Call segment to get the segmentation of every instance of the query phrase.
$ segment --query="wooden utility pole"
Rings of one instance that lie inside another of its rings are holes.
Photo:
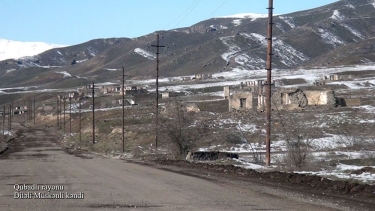
[[[35,116],[36,112],[36,107],[35,102],[35,98],[33,98],[33,110],[34,116],[33,114],[34,118],[33,120],[34,122],[35,125],[35,120],[36,114]]]
[[[79,140],[81,143],[81,98],[79,98]]]
[[[122,71],[123,69],[122,76],[122,151],[124,154],[125,148],[124,140],[125,128],[125,111],[124,107],[125,93],[125,88],[124,84],[125,78],[124,80],[125,76],[125,71],[123,65],[122,67]]]
[[[70,134],[68,135],[71,135],[71,122],[72,118],[70,117],[72,117],[71,110],[71,98],[69,95],[69,124],[70,130],[69,128]]]
[[[61,128],[62,117],[61,114],[62,116],[61,102],[62,104],[61,100],[61,96],[59,96],[59,120],[60,130]]]
[[[9,104],[9,119],[8,117],[9,121],[9,132],[11,132],[11,122],[12,124],[11,120],[12,122],[11,115],[11,110],[12,106],[13,105]]]
[[[5,134],[5,115],[6,109],[5,111],[5,106],[3,106],[3,137]]]
[[[65,135],[65,120],[66,106],[65,102],[66,100],[64,95],[63,98],[63,130]]]
[[[30,115],[30,123],[32,121],[33,117],[33,104],[31,99],[30,102],[30,112],[31,110]]]
[[[158,81],[159,75],[159,53],[160,55],[159,48],[162,47],[166,47],[164,46],[159,45],[159,33],[156,33],[156,37],[157,43],[156,45],[150,45],[157,48],[156,57],[156,103],[155,107],[156,111],[155,110],[156,114],[155,131],[155,150],[157,150],[158,144],[158,117],[159,111],[158,107],[159,95],[159,85]]]
[[[57,119],[57,128],[59,128],[60,127],[59,122],[59,99],[58,97],[56,101],[56,105]]]
[[[270,136],[271,138],[271,82],[272,60],[272,39],[273,17],[273,0],[269,0],[268,15],[268,34],[267,41],[268,39],[267,58],[267,80],[266,101],[266,115],[267,119],[266,126],[266,162],[265,160],[266,166],[269,166],[271,161],[271,155],[270,149],[271,141]]]
[[[12,115],[11,117],[12,109],[12,104],[10,104],[9,107],[9,131],[11,131]]]
[[[92,123],[92,134],[93,144],[95,144],[95,104],[94,97],[95,93],[94,88],[94,82],[92,82],[92,120],[93,118]]]

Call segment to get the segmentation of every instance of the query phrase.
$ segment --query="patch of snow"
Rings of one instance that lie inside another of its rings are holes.
[[[363,105],[361,106],[355,106],[352,108],[358,108],[362,110],[364,110],[364,112],[369,113],[375,113],[375,106],[369,105]]]
[[[337,135],[331,134],[327,134],[330,136],[322,138],[314,139],[310,141],[310,145],[312,146],[314,151],[321,150],[327,150],[332,149],[348,147],[347,146],[348,143],[345,143],[347,139],[348,138]]]
[[[235,57],[235,62],[243,66],[245,66],[250,69],[260,69],[266,65],[266,61],[257,56],[248,54],[241,54]]]
[[[337,36],[330,32],[326,31],[323,29],[319,28],[319,33],[325,43],[334,45],[335,47],[337,43],[338,44],[345,44],[344,41],[343,41]]]
[[[6,130],[4,130],[4,135],[7,135],[12,136],[13,134],[13,132]]]
[[[232,23],[236,26],[237,26],[241,25],[241,21],[243,20],[239,19],[235,19],[237,20],[233,20]]]
[[[345,20],[345,16],[341,14],[338,10],[334,10],[332,15],[331,18],[332,19],[337,21],[341,21]]]
[[[332,19],[337,21],[348,30],[354,35],[357,37],[359,37],[361,39],[365,39],[365,36],[364,36],[358,31],[351,26],[345,23],[342,22],[347,19],[346,18],[346,17],[339,12],[338,10],[334,10],[333,15],[331,17]]]
[[[134,48],[134,52],[150,60],[152,60],[156,59],[156,56],[154,54],[140,48],[136,48],[135,50]]]
[[[98,52],[97,53],[97,49],[96,51],[93,47],[89,46],[87,49],[90,55],[94,57],[95,56],[96,56]]]
[[[355,9],[355,6],[349,3],[345,6],[352,9]]]
[[[347,24],[341,23],[341,25],[342,25],[353,34],[361,39],[365,39],[366,37],[364,36],[358,31],[351,26]]]
[[[293,173],[306,174],[315,175],[323,177],[326,177],[334,180],[338,178],[341,179],[345,179],[356,180],[365,183],[374,184],[375,180],[375,174],[366,172],[364,172],[361,174],[353,174],[349,171],[354,170],[358,170],[367,167],[375,168],[375,166],[357,166],[341,164],[338,164],[335,169],[331,170],[325,170],[316,172],[310,171],[296,171]]]
[[[76,63],[81,63],[87,61],[89,59],[85,59],[81,60],[76,60]]]
[[[265,167],[265,166],[260,165],[245,161],[246,160],[238,159],[232,159],[241,163],[241,165],[233,165],[236,166],[241,167],[247,169],[251,169],[255,170],[264,169]]]
[[[277,23],[276,22],[276,26],[280,31],[285,32],[285,30],[282,25],[283,24]]]
[[[346,81],[340,81],[330,82],[326,84],[337,84],[341,85],[341,84],[346,86],[350,88],[351,89],[368,89],[368,87],[366,87],[366,83],[375,84],[375,79],[371,79],[373,80],[362,80]]]
[[[117,69],[105,68],[105,70],[112,71],[117,71],[121,69]]]
[[[112,85],[116,85],[116,83],[110,82],[105,82],[101,83],[96,83],[95,86],[101,86]]]
[[[62,56],[64,55],[58,50],[57,49],[57,53],[61,55]]]
[[[15,70],[17,69],[8,69],[10,70],[6,70],[6,74],[14,71]]]
[[[296,26],[293,21],[293,18],[285,16],[279,16],[279,18],[289,25],[292,29],[296,27]]]
[[[67,46],[65,45],[49,44],[48,43],[40,42],[22,42],[3,39],[0,39],[0,62],[1,60],[12,59],[18,59],[27,56],[33,56],[54,48],[65,47]]]
[[[60,71],[62,72],[56,71],[56,73],[59,73],[64,75],[64,78],[68,78],[72,77],[72,75],[66,71]]]
[[[309,60],[309,58],[303,54],[304,53],[298,51],[283,41],[279,39],[275,39],[273,42],[273,49],[275,54],[279,56],[280,60],[280,62],[288,66],[290,66]],[[243,33],[240,34],[248,37],[253,40],[259,42],[264,46],[266,47],[267,45],[266,37],[262,35],[254,33],[249,34]]]
[[[232,38],[234,38],[234,36],[229,36],[227,37],[220,37],[220,40],[229,48],[228,52],[225,53],[220,56],[226,61],[229,62],[232,57],[241,50],[241,48],[235,44]]]
[[[263,18],[267,18],[268,16],[268,14],[264,14],[248,13],[240,13],[242,14],[238,14],[226,16],[216,17],[219,18],[234,18],[247,19],[251,19],[255,20],[253,19]]]

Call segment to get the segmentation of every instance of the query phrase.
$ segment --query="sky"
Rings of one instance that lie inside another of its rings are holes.
[[[215,17],[231,15],[242,13],[252,13],[267,14],[268,0],[0,0],[0,38],[4,39],[27,42],[44,42],[53,44],[72,45],[82,43],[93,39],[102,38],[123,37],[132,38],[142,36],[160,30],[166,30],[190,26],[201,21]],[[314,8],[335,2],[337,0],[274,0],[274,14],[284,14]]]

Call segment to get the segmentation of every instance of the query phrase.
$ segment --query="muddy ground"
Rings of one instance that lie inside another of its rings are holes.
[[[239,179],[247,179],[270,182],[278,186],[285,186],[310,192],[312,194],[319,194],[336,196],[359,200],[368,202],[375,203],[375,186],[344,181],[335,181],[320,177],[320,176],[283,172],[260,172],[250,169],[246,169],[230,165],[223,165],[208,163],[201,163],[178,160],[167,160],[159,159],[152,162],[167,166],[178,166],[178,167],[191,169],[202,174],[212,174],[230,176]]]

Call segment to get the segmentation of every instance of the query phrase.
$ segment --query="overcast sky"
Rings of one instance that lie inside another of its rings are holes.
[[[268,0],[0,0],[0,38],[18,41],[38,41],[56,44],[74,45],[98,38],[125,37],[132,38],[148,34],[158,30],[165,30],[190,26],[198,22],[214,17],[231,15],[241,13],[252,13],[267,14]],[[314,8],[335,2],[335,0],[274,0],[275,14],[284,14]]]

